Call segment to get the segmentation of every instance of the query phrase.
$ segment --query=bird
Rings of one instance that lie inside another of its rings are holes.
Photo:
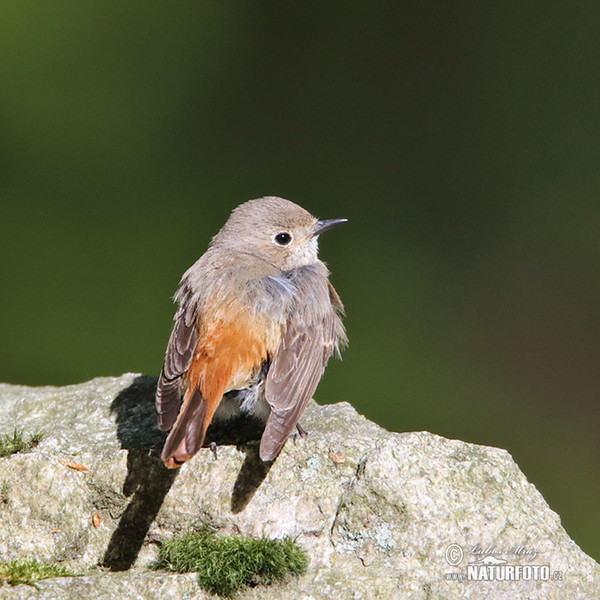
[[[299,419],[313,395],[331,356],[339,353],[348,343],[343,321],[344,305],[330,281],[328,268],[318,257],[318,235],[346,222],[345,218],[320,220],[295,203],[276,196],[267,196],[242,203],[234,209],[223,227],[212,239],[207,250],[183,275],[174,297],[177,307],[155,396],[159,430],[169,431],[160,456],[167,467],[176,469],[193,457],[203,446],[209,424],[219,423],[221,427],[235,427],[235,416],[247,415],[264,425],[259,448],[260,459],[265,462],[275,461],[295,427],[303,434]]]

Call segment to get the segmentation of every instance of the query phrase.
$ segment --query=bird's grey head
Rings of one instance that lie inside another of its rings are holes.
[[[313,263],[317,260],[318,246],[318,234],[346,220],[342,219],[326,221],[320,221],[303,208],[292,202],[278,197],[270,196],[245,202],[234,210],[226,223],[212,241],[213,246],[226,247],[236,252],[251,254],[268,261],[284,271]]]

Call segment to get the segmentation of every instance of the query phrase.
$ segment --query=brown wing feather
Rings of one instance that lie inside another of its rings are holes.
[[[288,437],[293,430],[318,384],[328,360],[333,352],[335,337],[335,315],[333,309],[328,315],[312,324],[306,324],[293,317],[288,322],[285,335],[272,361],[266,380],[265,394],[272,411],[261,439],[260,456],[263,461],[274,460],[280,452]]]
[[[155,401],[158,414],[158,427],[162,430],[169,430],[175,421],[181,405],[181,378],[187,371],[191,364],[198,334],[196,319],[179,309],[167,347],[162,371],[158,382]]]

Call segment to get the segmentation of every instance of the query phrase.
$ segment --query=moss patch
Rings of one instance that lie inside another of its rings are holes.
[[[44,437],[44,433],[41,431],[35,433],[30,436],[25,436],[24,432],[15,428],[11,434],[0,435],[0,458],[21,452],[29,451],[40,443]]]
[[[0,562],[0,585],[6,583],[12,585],[25,584],[32,585],[39,580],[57,577],[73,576],[75,575],[62,566],[54,564],[46,564],[31,560],[14,560],[7,562]]]
[[[199,585],[205,590],[221,596],[230,597],[244,586],[267,585],[283,579],[288,575],[299,575],[305,572],[309,561],[307,554],[294,540],[288,537],[281,539],[256,538],[237,536],[217,536],[207,528],[202,529],[179,536],[163,544],[160,549],[159,560],[156,567],[179,572],[197,572]]]

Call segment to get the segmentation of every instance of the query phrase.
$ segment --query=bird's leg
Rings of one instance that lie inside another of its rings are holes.
[[[293,434],[292,438],[295,444],[298,438],[305,438],[309,436],[309,432],[304,429],[299,423],[296,424],[297,433]]]
[[[217,446],[216,442],[212,441],[211,443],[210,441],[209,447],[213,454],[215,458],[215,460],[218,460],[217,447]]]
[[[296,426],[297,431],[299,436],[302,437],[307,437],[309,436],[309,432],[303,428],[300,424],[301,423],[297,423]]]

